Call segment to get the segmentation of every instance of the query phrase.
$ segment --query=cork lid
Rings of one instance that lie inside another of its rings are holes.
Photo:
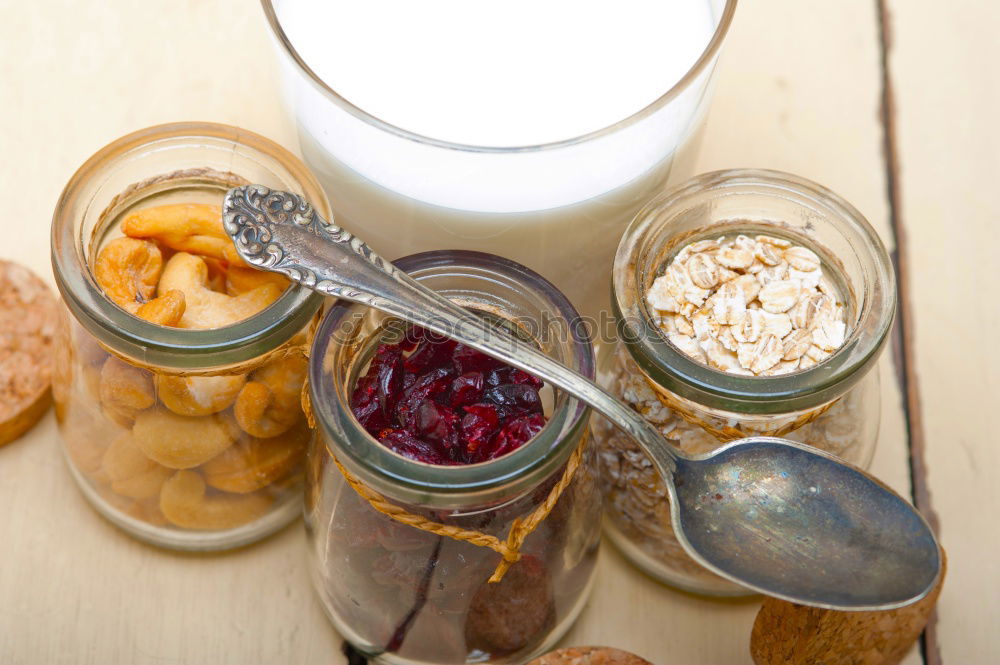
[[[0,260],[0,445],[13,441],[33,426],[44,414],[51,402],[51,382],[58,311],[58,301],[52,292],[39,277],[23,266],[12,262]]]
[[[652,665],[647,660],[628,652],[617,649],[605,647],[572,647],[551,652],[531,662],[527,665]]]

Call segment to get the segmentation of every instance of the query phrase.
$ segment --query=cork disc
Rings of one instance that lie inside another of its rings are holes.
[[[751,655],[756,665],[899,665],[926,625],[940,593],[946,570],[946,557],[942,548],[942,570],[938,583],[926,597],[913,604],[893,610],[844,612],[803,606],[772,598],[766,598],[753,626],[750,647]]]
[[[43,416],[51,402],[51,381],[55,332],[57,327],[58,303],[53,293],[39,278],[26,268],[15,263],[0,260],[0,445],[13,441],[30,428]]]
[[[605,647],[572,647],[551,652],[531,662],[527,665],[651,665],[650,662],[633,654],[617,649]]]

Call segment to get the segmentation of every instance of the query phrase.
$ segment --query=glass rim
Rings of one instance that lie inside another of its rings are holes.
[[[483,495],[498,490],[508,493],[541,481],[562,465],[573,451],[571,444],[588,425],[589,407],[568,394],[558,394],[548,421],[538,434],[515,451],[484,463],[451,466],[427,464],[401,456],[379,442],[360,425],[335,385],[331,390],[324,363],[337,329],[350,317],[360,317],[371,308],[360,304],[338,301],[329,308],[313,339],[309,363],[309,391],[317,427],[325,438],[319,445],[354,474],[383,493],[414,503],[443,503],[454,505],[468,499],[483,500]],[[393,262],[397,267],[420,278],[420,273],[438,269],[452,270],[472,262],[516,277],[520,285],[532,289],[569,324],[580,317],[569,300],[548,280],[517,262],[489,253],[465,250],[434,250],[408,256]],[[594,378],[595,366],[592,341],[581,332],[580,326],[570,325],[567,343],[571,357],[563,360],[586,376]]]
[[[714,60],[721,48],[733,19],[738,0],[727,0],[711,38],[698,58],[679,80],[659,97],[638,111],[608,126],[574,137],[552,142],[519,146],[488,146],[458,143],[435,138],[413,132],[387,122],[357,106],[342,96],[326,83],[305,61],[292,44],[280,23],[272,0],[260,0],[271,34],[298,69],[325,97],[348,113],[372,126],[405,139],[438,148],[464,152],[491,153],[499,154],[548,151],[587,142],[614,133],[634,124],[647,117],[666,105],[690,85]]]
[[[261,355],[260,347],[276,348],[290,339],[314,317],[322,303],[322,296],[293,284],[271,305],[255,315],[234,324],[220,328],[195,330],[158,326],[132,315],[114,303],[97,284],[83,251],[76,226],[77,216],[89,214],[92,202],[89,198],[102,183],[107,169],[115,168],[131,155],[162,143],[187,139],[211,139],[238,144],[275,159],[309,195],[310,202],[329,215],[329,205],[318,183],[298,158],[278,144],[256,133],[230,125],[208,122],[177,122],[157,125],[134,131],[110,142],[87,159],[70,178],[63,190],[54,210],[51,229],[51,261],[55,280],[65,303],[77,320],[100,341],[123,355],[166,368],[193,369],[222,366],[244,362]]]
[[[739,413],[778,414],[814,408],[837,398],[863,378],[876,362],[886,342],[895,317],[896,304],[895,275],[887,249],[875,229],[856,208],[828,188],[796,175],[770,169],[731,169],[700,174],[655,198],[640,210],[623,235],[614,261],[612,309],[619,326],[629,334],[623,343],[639,366],[652,380],[683,397],[705,406]],[[867,254],[869,264],[858,287],[865,291],[857,322],[841,346],[828,358],[805,370],[774,376],[743,376],[722,371],[691,359],[672,345],[653,322],[644,296],[628,292],[641,283],[645,267],[642,260],[643,245],[661,222],[651,213],[681,204],[686,198],[708,191],[722,191],[737,186],[754,186],[773,190],[775,196],[796,194],[826,206],[855,239],[872,248]],[[873,300],[869,291],[881,293],[883,297]]]

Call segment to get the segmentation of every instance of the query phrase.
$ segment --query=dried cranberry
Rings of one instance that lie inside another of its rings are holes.
[[[403,360],[400,347],[392,345],[381,345],[377,350],[366,375],[360,379],[352,395],[352,409],[361,424],[370,432],[376,432],[390,425],[392,406],[398,401],[403,389]]]
[[[540,414],[533,414],[509,421],[497,434],[492,444],[488,459],[493,459],[499,457],[515,450],[539,433],[545,424],[545,418]]]
[[[376,356],[368,373],[370,375],[374,371],[377,377],[378,397],[387,418],[391,408],[391,404],[397,401],[403,389],[403,360],[401,348],[383,344],[376,352]]]
[[[370,432],[374,432],[383,428],[388,424],[384,419],[381,406],[376,397],[375,376],[365,376],[360,378],[352,394],[351,404],[352,412],[364,428]]]
[[[481,447],[488,446],[490,440],[500,427],[500,419],[497,408],[490,404],[473,404],[465,407],[465,415],[462,419],[462,435],[465,440],[467,452],[477,461],[482,461],[475,458],[475,452]]]
[[[420,404],[415,415],[415,434],[429,442],[438,444],[438,449],[449,454],[453,458],[458,454],[459,442],[459,416],[450,407],[442,406],[431,400],[425,399]]]
[[[448,403],[453,407],[459,407],[474,403],[480,400],[483,393],[484,385],[484,378],[482,372],[467,372],[454,379],[451,385],[451,396]]]
[[[523,371],[516,368],[504,365],[492,371],[487,375],[486,380],[487,384],[491,386],[498,386],[504,384],[523,384],[532,386],[537,389],[541,388],[543,384],[541,380]]]
[[[458,343],[452,340],[441,337],[429,332],[425,332],[422,339],[418,343],[415,349],[405,360],[406,371],[419,374],[431,369],[440,368],[450,364],[450,356]]]
[[[456,368],[459,373],[474,372],[485,372],[503,366],[502,362],[494,358],[472,348],[459,343],[455,349],[452,356]]]
[[[451,368],[438,368],[429,371],[421,376],[403,392],[395,408],[396,423],[412,432],[414,428],[413,421],[417,409],[422,401],[445,392],[450,384]]]
[[[514,450],[536,434],[545,424],[538,390],[544,384],[536,378],[473,349],[414,326],[400,343],[380,345],[365,376],[359,379],[351,398],[351,409],[363,426],[386,446],[406,457],[433,464],[477,463],[498,457]]]
[[[543,386],[543,381],[532,375],[519,369],[512,368],[511,383],[528,385],[533,387],[537,390]]]
[[[512,383],[512,376],[511,372],[513,368],[506,366],[502,366],[487,373],[485,378],[486,384],[493,387],[508,383]]]
[[[506,415],[523,415],[527,413],[542,413],[541,401],[538,392],[533,386],[522,384],[505,384],[491,388],[484,392],[483,401],[493,403],[500,407]]]
[[[379,441],[400,455],[417,461],[439,465],[452,465],[456,463],[442,454],[430,443],[424,441],[405,430],[399,429],[386,429],[379,434]]]

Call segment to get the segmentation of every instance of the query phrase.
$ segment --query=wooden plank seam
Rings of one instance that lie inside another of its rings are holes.
[[[901,203],[898,153],[895,123],[895,110],[892,79],[889,63],[892,49],[892,28],[888,0],[875,0],[878,19],[882,92],[880,113],[883,130],[883,156],[885,161],[887,194],[890,222],[895,242],[893,259],[899,297],[896,324],[893,333],[893,352],[897,375],[904,397],[904,410],[909,450],[912,499],[936,533],[940,533],[938,517],[933,509],[928,483],[925,456],[926,439],[923,427],[919,386],[914,355],[914,324],[909,302],[910,285],[907,237]],[[937,634],[937,618],[935,609],[921,638],[921,655],[925,665],[943,665]]]

